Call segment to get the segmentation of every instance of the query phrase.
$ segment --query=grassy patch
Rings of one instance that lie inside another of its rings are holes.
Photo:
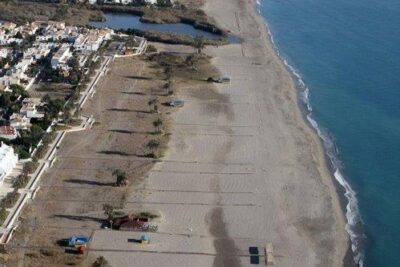
[[[102,12],[98,10],[91,10],[83,5],[76,5],[72,6],[53,3],[29,2],[5,1],[0,3],[0,20],[11,21],[20,24],[37,20],[49,20],[64,21],[68,24],[75,25],[86,25],[91,20],[102,20],[103,16]]]

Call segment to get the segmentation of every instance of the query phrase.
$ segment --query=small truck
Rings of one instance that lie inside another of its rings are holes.
[[[85,245],[89,242],[89,237],[81,235],[77,236],[73,236],[68,239],[68,246],[73,247],[75,247]]]
[[[175,107],[183,107],[184,105],[184,101],[180,99],[171,99],[173,100],[169,100],[167,103],[168,106]]]

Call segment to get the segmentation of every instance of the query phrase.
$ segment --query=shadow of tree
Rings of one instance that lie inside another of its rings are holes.
[[[151,77],[139,76],[135,75],[131,75],[129,76],[125,76],[123,77],[133,79],[144,80],[153,80],[153,78]]]
[[[68,183],[85,184],[90,185],[107,186],[114,186],[114,183],[108,182],[109,183],[94,181],[90,180],[78,179],[68,179],[64,181]]]
[[[141,240],[140,239],[128,238],[127,242],[134,243],[141,243]]]
[[[101,150],[103,151],[99,151],[96,153],[111,155],[129,156],[134,156],[134,154],[130,154],[125,152],[120,151],[106,150]]]
[[[130,95],[148,95],[146,93],[140,92],[131,92],[123,91],[120,93]]]
[[[69,215],[57,214],[52,217],[58,218],[62,218],[77,221],[91,221],[99,223],[103,223],[104,221],[104,219],[90,216],[72,215]]]
[[[155,135],[156,133],[157,132],[145,131],[134,131],[119,129],[111,129],[107,131],[118,133],[131,134],[142,134]]]
[[[112,109],[107,109],[107,111],[123,112],[131,112],[140,113],[151,114],[154,112],[141,110],[136,110],[121,108],[110,108]]]

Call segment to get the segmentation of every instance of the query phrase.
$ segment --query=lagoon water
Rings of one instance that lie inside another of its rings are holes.
[[[218,39],[222,37],[219,35],[207,32],[197,29],[190,25],[181,23],[172,24],[172,23],[161,24],[143,23],[140,21],[140,17],[129,14],[123,13],[105,13],[106,20],[103,22],[91,22],[90,24],[95,27],[108,27],[112,29],[127,29],[132,28],[140,30],[150,30],[162,32],[170,32],[183,33],[193,37],[200,36],[211,39]]]
[[[400,1],[392,0],[260,0],[260,11],[268,23],[275,45],[281,55],[305,83],[303,90],[308,88],[309,100],[312,110],[308,111],[324,134],[334,141],[335,146],[330,154],[344,176],[355,192],[359,210],[359,215],[354,206],[347,215],[354,220],[361,217],[362,229],[349,228],[350,232],[365,237],[353,239],[361,250],[364,266],[399,266],[400,262],[400,70]],[[340,160],[339,165],[336,156]]]

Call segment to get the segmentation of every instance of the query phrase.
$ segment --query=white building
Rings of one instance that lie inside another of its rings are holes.
[[[70,46],[65,44],[63,44],[59,49],[56,54],[55,53],[51,60],[51,65],[53,69],[60,67],[60,65],[66,65],[68,60],[72,55],[72,54],[70,51]]]
[[[22,106],[20,110],[20,114],[27,117],[28,118],[43,118],[44,116],[44,114],[40,112],[37,111],[37,107],[41,105],[41,99],[39,98],[24,98],[22,102]]]
[[[157,4],[157,0],[145,0],[146,3],[151,4]],[[175,1],[176,0],[170,0],[173,5]]]
[[[2,143],[1,142],[0,153],[0,181],[1,183],[4,179],[12,170],[16,165],[18,161],[18,155],[14,153],[14,152],[13,148]]]
[[[0,77],[0,85],[4,87],[7,87],[13,84],[21,85],[21,80],[19,76],[15,75],[6,75],[2,77]]]
[[[110,40],[113,33],[113,30],[107,29],[92,29],[87,32],[76,37],[74,44],[74,46],[75,50],[79,51],[83,54],[87,55],[93,52],[98,50],[104,40]]]
[[[30,128],[31,127],[30,120],[31,119],[26,116],[18,113],[13,113],[10,117],[10,126],[18,130],[26,130]]]
[[[10,53],[10,49],[8,48],[0,48],[0,58],[7,58]]]

